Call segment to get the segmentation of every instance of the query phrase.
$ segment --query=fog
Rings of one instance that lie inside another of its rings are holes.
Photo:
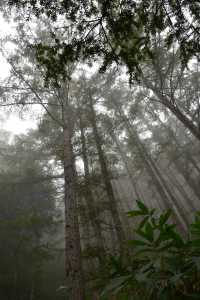
[[[80,300],[127,300],[198,299],[200,292],[199,284],[200,238],[200,154],[199,150],[200,132],[200,100],[199,41],[198,9],[183,1],[183,14],[181,7],[160,1],[158,6],[152,0],[146,7],[144,1],[110,2],[109,5],[101,1],[82,2],[52,1],[4,1],[0,18],[0,225],[0,300],[53,300],[57,299]]]

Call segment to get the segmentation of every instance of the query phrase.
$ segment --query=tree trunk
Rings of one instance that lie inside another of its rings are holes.
[[[173,103],[173,99],[169,99],[159,91],[157,89],[151,88],[152,90],[160,100],[162,104],[166,106],[177,118],[199,141],[200,139],[200,132],[199,127],[192,122],[179,108],[176,104],[177,103]]]
[[[176,176],[171,177],[170,174],[167,174],[168,179],[171,183],[171,184],[175,186],[184,199],[185,199],[188,206],[192,211],[193,213],[196,209],[194,204],[193,206],[193,204],[190,197],[185,190],[184,186],[182,185],[176,177]]]
[[[200,175],[200,169],[196,161],[193,157],[189,156],[189,160],[193,166],[193,167],[196,171],[198,174],[199,177]]]
[[[176,152],[178,151],[178,152],[177,156],[179,157],[183,155],[184,155],[184,158],[189,161],[196,171],[199,176],[200,174],[200,169],[197,163],[190,153],[186,152],[183,153],[182,149],[181,148],[180,144],[175,134],[175,133],[170,126],[164,123],[155,112],[156,111],[152,111],[152,113],[156,121],[160,121],[159,122],[164,129],[168,132],[169,136],[175,143],[177,149]],[[188,138],[188,136],[185,137]]]
[[[196,182],[189,176],[188,175],[186,171],[187,171],[182,163],[182,161],[180,161],[180,157],[183,156],[183,152],[175,135],[175,134],[171,128],[162,122],[158,116],[153,112],[155,118],[157,117],[158,120],[162,127],[168,132],[171,139],[175,142],[176,148],[174,152],[175,154],[175,159],[173,162],[179,173],[182,174],[182,175],[186,182],[192,190],[198,199],[200,198],[200,191]],[[198,172],[197,165],[191,156],[192,155],[188,155],[184,154],[185,157],[184,158],[185,160],[191,163],[197,172]],[[153,133],[154,128],[150,125],[152,124],[147,124],[150,128]],[[191,199],[188,204],[190,204],[190,206],[192,206]],[[160,141],[158,140],[157,140],[158,142]]]
[[[200,131],[198,127],[183,113],[181,111],[178,106],[175,105],[168,101],[169,102],[165,104],[168,109],[174,114],[185,127],[199,140],[200,140]]]
[[[89,212],[90,221],[94,231],[96,239],[96,246],[98,250],[99,255],[98,256],[100,263],[105,259],[105,254],[104,241],[101,228],[100,223],[98,220],[98,215],[95,206],[94,198],[90,186],[90,175],[88,158],[87,153],[86,142],[85,137],[84,128],[81,116],[80,114],[80,125],[81,137],[82,151],[82,155],[84,167],[84,177],[85,181],[84,186],[85,194],[85,198]]]
[[[177,201],[167,184],[161,173],[156,165],[156,164],[148,153],[145,147],[141,141],[136,131],[134,130],[129,121],[124,115],[119,106],[116,107],[116,108],[120,116],[120,117],[125,123],[126,128],[129,134],[129,135],[135,144],[138,149],[141,156],[144,161],[147,171],[154,181],[162,200],[164,201],[165,206],[167,209],[171,208],[171,204],[173,203],[173,204],[176,208],[177,212],[181,219],[178,223],[183,231],[184,233],[188,224],[185,214],[183,212],[182,208]]]
[[[69,287],[69,300],[84,300],[84,287],[82,267],[81,256],[81,250],[79,229],[78,220],[77,202],[75,188],[75,169],[73,152],[71,138],[71,133],[68,127],[64,126],[63,130],[64,148],[64,185],[65,193],[64,197],[65,209],[65,257],[66,269],[67,283],[67,287]]]
[[[159,179],[164,187],[164,188],[169,196],[171,201],[174,205],[177,211],[177,214],[181,216],[182,222],[180,222],[181,228],[182,226],[183,231],[186,231],[188,225],[188,220],[183,210],[183,208],[177,200],[173,192],[169,187],[165,179],[160,171],[157,166],[153,159],[152,159],[150,155],[149,154],[149,158],[152,165],[154,169],[157,174]]]
[[[187,174],[185,169],[181,161],[180,161],[176,159],[174,162],[174,164],[177,169],[183,177],[188,185],[194,193],[199,200],[200,200],[200,190],[193,178],[192,178]]]
[[[110,178],[109,172],[107,166],[106,160],[102,146],[102,143],[101,138],[99,134],[96,122],[96,116],[93,104],[92,96],[90,94],[89,101],[90,115],[90,119],[93,131],[95,141],[99,158],[99,161],[101,169],[102,175],[108,198],[110,211],[111,213],[115,228],[119,244],[119,248],[121,256],[123,254],[126,247],[125,248],[125,243],[126,239],[121,220],[118,212],[116,200],[114,194],[113,188],[111,183]]]
[[[153,92],[163,105],[169,109],[176,117],[192,134],[194,136],[200,141],[200,133],[199,126],[194,123],[184,112],[182,112],[176,104],[174,99],[172,99],[163,94],[162,91],[155,87],[143,77],[143,81],[144,85],[145,86]]]
[[[118,138],[112,130],[109,130],[110,135],[113,140],[115,143],[119,152],[124,165],[126,172],[127,170],[128,176],[129,178],[134,190],[136,196],[138,200],[141,199],[141,196],[139,192],[134,178],[130,169],[129,163],[128,163],[126,154],[123,150]]]

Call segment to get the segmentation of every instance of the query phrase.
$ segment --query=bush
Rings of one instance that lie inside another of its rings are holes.
[[[129,217],[140,218],[139,224],[135,231],[135,238],[129,241],[129,245],[131,254],[126,263],[123,258],[115,257],[110,258],[109,271],[109,284],[106,285],[102,293],[102,299],[111,299],[112,295],[115,299],[126,300],[157,300],[200,299],[200,213],[197,213],[193,224],[188,229],[188,237],[184,239],[178,231],[175,224],[169,222],[171,214],[170,210],[160,214],[154,209],[150,209],[141,202],[137,201],[137,210],[130,211],[128,214]]]

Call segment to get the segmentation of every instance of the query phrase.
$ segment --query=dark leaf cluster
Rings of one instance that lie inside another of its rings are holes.
[[[200,276],[200,220],[198,212],[195,219],[188,231],[189,238],[183,238],[176,228],[176,225],[169,221],[172,214],[170,210],[160,214],[154,209],[150,209],[140,201],[137,201],[137,209],[132,211],[128,212],[128,216],[132,218],[139,218],[139,223],[134,235],[138,237],[128,241],[133,253],[126,263],[120,258],[115,257],[110,260],[110,282],[103,291],[102,297],[109,295],[114,294],[121,299],[130,299],[129,297],[136,299],[197,299],[200,292],[199,280]]]
[[[161,34],[165,35],[165,42],[167,47],[171,47],[174,43],[178,43],[180,50],[180,57],[183,64],[187,64],[190,59],[195,56],[199,59],[200,47],[200,30],[199,26],[200,16],[200,8],[199,1],[189,1],[183,0],[177,1],[165,0],[153,1],[149,0],[145,1],[136,1],[132,0],[126,1],[82,1],[66,0],[60,1],[40,0],[32,0],[16,1],[10,0],[9,5],[24,9],[29,19],[33,13],[38,17],[45,15],[53,22],[59,20],[59,16],[64,16],[66,24],[71,24],[75,29],[70,43],[58,44],[62,49],[62,55],[57,55],[60,49],[56,45],[52,46],[48,46],[48,60],[41,59],[41,55],[38,53],[39,63],[46,65],[47,71],[47,78],[53,76],[53,77],[65,74],[65,67],[68,62],[94,58],[97,57],[102,57],[104,62],[100,70],[103,72],[113,63],[121,64],[126,66],[131,77],[138,77],[141,73],[141,66],[143,62],[152,58],[153,54],[152,50],[155,36]],[[39,52],[41,54],[41,45],[37,45]]]

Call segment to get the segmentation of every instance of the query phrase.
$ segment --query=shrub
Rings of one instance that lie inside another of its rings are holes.
[[[102,293],[102,299],[111,299],[112,295],[116,297],[112,299],[129,300],[157,300],[200,299],[200,213],[197,213],[194,221],[188,229],[188,235],[185,239],[178,231],[175,224],[170,223],[171,210],[159,214],[156,209],[150,209],[141,202],[137,200],[137,209],[132,211],[128,212],[128,216],[134,218],[139,218],[140,220],[135,231],[135,238],[129,241],[129,245],[131,254],[127,261],[119,257],[111,257],[109,265],[109,284],[106,285]]]

